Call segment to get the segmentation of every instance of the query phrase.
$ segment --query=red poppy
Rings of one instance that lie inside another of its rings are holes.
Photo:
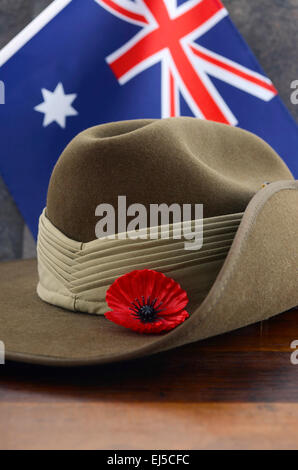
[[[185,309],[188,302],[188,298],[186,293],[177,282],[162,273],[147,269],[143,270],[135,270],[118,278],[109,288],[106,295],[106,301],[108,305],[112,310],[105,314],[106,318],[118,324],[131,329],[140,333],[157,333],[171,330],[188,318],[189,316]]]

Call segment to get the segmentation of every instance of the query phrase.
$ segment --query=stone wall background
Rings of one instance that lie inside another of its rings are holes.
[[[244,37],[266,72],[276,85],[285,104],[298,122],[298,106],[291,104],[290,99],[291,90],[289,85],[293,80],[298,79],[298,0],[222,0],[240,32]],[[0,175],[0,261],[24,257],[35,257],[35,244]],[[0,48],[6,44],[49,4],[52,0],[0,0]],[[0,156],[5,159],[5,154]]]

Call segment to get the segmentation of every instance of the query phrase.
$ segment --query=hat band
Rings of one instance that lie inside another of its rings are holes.
[[[108,309],[105,300],[107,288],[120,276],[137,269],[151,269],[162,272],[176,280],[188,293],[190,299],[197,303],[202,301],[208,291],[211,287],[229,251],[243,214],[241,213],[215,217],[203,220],[203,245],[201,249],[192,251],[185,250],[184,239],[174,239],[177,224],[173,225],[158,227],[159,235],[167,228],[169,232],[170,238],[146,239],[123,239],[123,235],[114,239],[99,239],[86,243],[77,242],[67,237],[54,226],[47,217],[44,209],[39,222],[39,231],[37,248],[39,280],[37,291],[40,298],[48,303],[74,311],[96,314],[104,314]],[[197,221],[191,221],[192,225]]]

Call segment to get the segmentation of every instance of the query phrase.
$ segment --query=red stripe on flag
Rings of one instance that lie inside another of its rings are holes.
[[[170,100],[170,117],[174,117],[176,116],[176,112],[175,93],[175,87],[174,78],[170,70],[169,74],[170,84],[169,82]]]
[[[120,6],[112,0],[100,0],[107,6],[116,12],[117,12],[122,15],[133,20],[148,24],[148,22],[145,16],[132,12]]]
[[[109,64],[118,80],[119,79],[128,72],[143,61],[147,59],[166,47],[167,44],[165,35],[162,34],[159,28],[148,34],[131,47],[119,57]]]
[[[276,94],[278,93],[276,89],[273,84],[270,84],[241,70],[240,70],[235,67],[209,55],[200,51],[191,45],[191,51],[199,57],[207,61],[240,77],[255,84]]]

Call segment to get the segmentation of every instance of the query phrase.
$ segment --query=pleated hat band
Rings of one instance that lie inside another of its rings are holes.
[[[243,214],[239,213],[205,219],[201,223],[203,239],[202,247],[198,250],[185,250],[185,240],[175,238],[177,224],[166,226],[158,227],[158,239],[144,238],[133,239],[128,236],[124,239],[123,234],[116,235],[115,239],[104,238],[85,243],[72,240],[59,231],[48,219],[44,210],[40,218],[37,250],[38,254],[38,264],[39,280],[37,291],[40,298],[48,303],[74,311],[95,314],[104,314],[108,309],[105,299],[107,290],[110,286],[119,276],[138,269],[150,269],[162,272],[177,281],[188,293],[191,304],[201,302],[213,283],[229,251]],[[169,238],[161,238],[166,230],[169,234]],[[198,221],[191,221],[192,227]],[[142,229],[145,234],[147,229]]]

